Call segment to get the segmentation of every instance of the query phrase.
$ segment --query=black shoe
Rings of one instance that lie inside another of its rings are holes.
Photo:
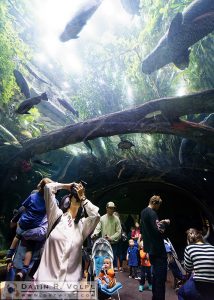
[[[25,271],[27,270],[22,270],[18,272],[17,273],[15,277],[15,280],[18,281],[23,281],[25,277],[27,272]]]

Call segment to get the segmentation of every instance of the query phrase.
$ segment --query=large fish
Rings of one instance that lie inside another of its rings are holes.
[[[71,39],[76,39],[79,37],[78,35],[87,22],[92,16],[98,8],[102,2],[104,0],[90,0],[76,12],[73,17],[70,21],[66,26],[63,32],[60,36],[60,41],[65,42]]]
[[[44,80],[37,75],[27,64],[24,64],[24,65],[31,75],[33,76],[38,80],[46,84],[50,84]]]
[[[155,49],[143,60],[142,65],[142,72],[149,74],[155,71],[172,62],[180,69],[185,69],[189,64],[189,56],[190,52],[189,48],[201,39],[210,33],[214,30],[214,0],[195,0],[182,12],[184,13],[179,13],[175,16],[170,25],[169,29],[166,33],[161,39]]]
[[[139,17],[140,13],[139,11],[140,9],[140,0],[121,0],[121,3],[123,7],[126,12],[132,15],[138,15]]]
[[[14,74],[14,76],[16,80],[16,82],[19,87],[21,91],[25,96],[26,98],[30,98],[31,97],[29,88],[27,82],[21,73],[21,72],[15,69],[13,72]]]
[[[29,114],[29,112],[28,111],[34,106],[40,103],[42,99],[43,100],[48,101],[48,98],[46,93],[43,93],[39,96],[38,96],[27,99],[20,104],[16,111],[16,113],[21,114]]]
[[[79,116],[79,112],[72,107],[65,99],[61,99],[59,98],[57,99],[62,106],[68,110],[73,113],[73,115],[77,116],[78,118]]]

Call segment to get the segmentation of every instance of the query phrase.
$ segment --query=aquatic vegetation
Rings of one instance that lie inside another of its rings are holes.
[[[172,19],[190,4],[191,0],[152,1],[148,0],[140,1],[140,15],[131,17],[115,27],[112,18],[110,21],[99,16],[99,23],[95,23],[85,36],[89,26],[99,13],[105,0],[81,32],[78,40],[72,39],[64,44],[59,41],[59,34],[52,28],[51,37],[55,36],[61,47],[60,53],[53,39],[44,34],[51,27],[47,15],[45,26],[39,27],[38,16],[34,1],[1,0],[0,5],[1,20],[0,25],[0,105],[1,125],[14,135],[18,142],[23,142],[24,150],[8,150],[8,145],[1,146],[2,160],[10,165],[0,165],[11,171],[7,178],[17,188],[19,180],[32,181],[33,171],[37,172],[38,178],[43,177],[60,176],[64,179],[68,176],[72,177],[86,175],[92,182],[97,175],[103,178],[119,180],[140,176],[147,168],[158,170],[176,168],[179,164],[178,154],[182,135],[187,120],[200,120],[201,112],[190,115],[191,108],[183,106],[187,109],[177,116],[176,111],[180,112],[182,100],[180,96],[214,87],[213,70],[214,58],[213,33],[192,46],[189,67],[182,71],[172,64],[168,65],[149,75],[141,73],[141,61],[154,47],[167,30]],[[20,70],[29,85],[32,97],[47,92],[49,101],[44,101],[31,109],[29,115],[18,115],[15,111],[25,99],[16,83],[13,73],[15,69]],[[134,108],[151,100],[172,96],[176,98],[177,103],[171,107],[171,111],[164,115],[160,109],[147,110],[141,119],[135,109],[128,119],[121,120],[122,113],[111,119],[112,114]],[[47,156],[38,159],[53,162],[53,167],[33,165],[32,170],[16,177],[12,171],[13,165],[11,157],[18,159],[19,155],[26,161],[35,159],[34,155],[39,155],[48,151]],[[130,141],[132,146],[122,150],[118,145],[123,140]],[[104,114],[113,122],[105,129]],[[103,122],[94,121],[95,127],[89,125],[92,118],[99,118]],[[64,146],[63,155],[59,156],[57,149]],[[81,131],[82,122],[89,130]],[[182,120],[181,125],[172,125],[179,121],[180,116]],[[107,33],[104,29],[107,25],[111,28]],[[125,160],[126,166],[117,163]],[[60,104],[58,99],[65,99],[65,101]],[[44,103],[50,106],[41,108]],[[78,72],[74,67],[79,64]],[[133,117],[131,125],[127,123]],[[97,129],[100,135],[94,134]],[[197,131],[199,137],[202,131]],[[88,140],[91,134],[93,140]],[[165,133],[160,132],[164,127]],[[178,136],[173,136],[174,131]]]
[[[7,103],[10,101],[16,90],[16,86],[15,79],[13,75],[13,71],[15,68],[17,59],[24,60],[28,57],[27,54],[29,50],[28,46],[22,42],[15,27],[13,22],[14,20],[9,12],[8,1],[2,0],[0,3],[0,13],[1,17],[0,28],[0,72],[1,76],[0,85],[0,92],[1,90],[0,97],[1,103]]]

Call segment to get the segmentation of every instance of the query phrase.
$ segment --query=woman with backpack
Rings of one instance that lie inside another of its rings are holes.
[[[83,242],[94,229],[99,221],[100,217],[98,212],[99,208],[91,203],[85,196],[85,189],[81,183],[72,183],[66,184],[55,182],[45,185],[45,190],[44,197],[46,204],[48,223],[48,232],[50,232],[45,244],[40,264],[37,271],[34,276],[36,283],[42,283],[49,282],[51,286],[58,285],[59,289],[61,289],[60,283],[62,285],[67,282],[77,282],[81,280],[81,260],[82,248]],[[59,189],[64,189],[70,191],[70,193],[63,203],[63,210],[58,207],[55,200],[55,194]],[[82,212],[83,207],[89,217],[82,218],[81,211]]]

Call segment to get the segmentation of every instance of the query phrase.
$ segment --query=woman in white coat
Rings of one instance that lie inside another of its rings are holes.
[[[44,197],[46,204],[48,223],[48,232],[51,232],[45,244],[40,264],[37,271],[34,276],[36,283],[46,283],[52,286],[56,281],[60,290],[66,282],[77,282],[81,280],[82,245],[87,236],[94,230],[99,221],[100,217],[98,213],[99,208],[91,203],[85,196],[85,190],[82,184],[73,183],[67,184],[53,182],[45,186]],[[72,186],[76,193],[76,198],[71,194],[68,203],[68,208],[65,213],[58,207],[55,198],[55,193],[60,189],[65,189],[71,191]],[[75,220],[78,210],[82,206],[86,210],[88,217],[80,219],[78,223]],[[54,229],[52,228],[56,221],[60,217],[59,221]]]

